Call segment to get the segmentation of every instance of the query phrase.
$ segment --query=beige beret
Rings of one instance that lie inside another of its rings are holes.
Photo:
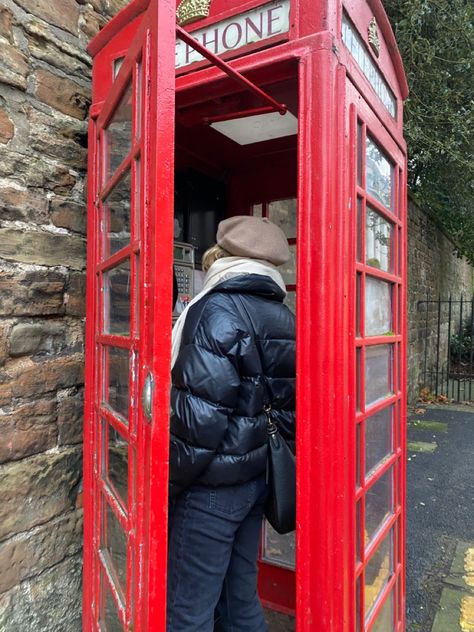
[[[290,258],[290,252],[286,236],[281,229],[267,218],[248,216],[234,216],[219,222],[216,238],[217,244],[232,255],[266,260],[277,266],[287,262]]]

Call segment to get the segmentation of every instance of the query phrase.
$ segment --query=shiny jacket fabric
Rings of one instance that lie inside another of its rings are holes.
[[[265,471],[267,455],[267,435],[264,403],[270,398],[273,418],[285,438],[292,441],[295,436],[295,317],[283,303],[284,294],[272,279],[262,275],[248,274],[222,282],[189,309],[184,326],[180,350],[172,372],[170,466],[170,493],[173,497],[191,484],[211,486],[232,485],[251,480]],[[250,322],[256,335],[251,331]]]

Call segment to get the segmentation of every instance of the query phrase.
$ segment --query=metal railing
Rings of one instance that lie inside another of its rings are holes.
[[[438,298],[434,299],[428,298],[418,302],[418,309],[426,311],[424,330],[424,356],[423,379],[424,385],[430,392],[436,396],[442,395],[457,401],[472,401],[474,397],[474,296],[466,299],[462,294],[459,299],[455,299],[451,296],[447,299]]]

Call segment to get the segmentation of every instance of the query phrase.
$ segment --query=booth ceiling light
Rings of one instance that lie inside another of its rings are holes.
[[[297,133],[298,121],[294,115],[287,111],[285,115],[275,112],[211,123],[211,127],[215,129],[224,135],[240,145],[245,145],[298,134]]]

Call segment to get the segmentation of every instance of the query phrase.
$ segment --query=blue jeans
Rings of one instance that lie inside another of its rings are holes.
[[[219,619],[219,629],[226,632],[266,632],[267,628],[257,593],[257,559],[264,504],[267,493],[265,475],[240,485],[215,488],[196,486],[192,487],[173,500],[170,509],[169,528],[167,632],[213,632],[215,611]]]

